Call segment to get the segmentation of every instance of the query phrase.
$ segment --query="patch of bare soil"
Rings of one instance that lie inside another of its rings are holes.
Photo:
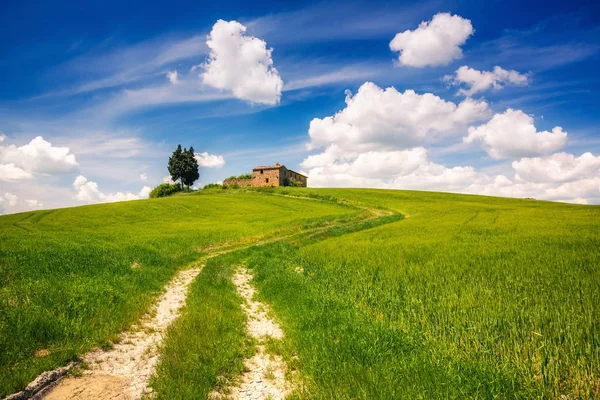
[[[60,382],[44,399],[51,400],[99,399],[127,400],[131,398],[128,393],[128,388],[130,380],[114,376],[106,375],[83,376],[79,378],[67,378]]]
[[[254,299],[255,290],[250,283],[252,276],[245,268],[239,268],[233,277],[233,281],[237,288],[238,292],[245,300],[243,308],[247,316],[247,328],[249,335],[258,340],[257,350],[254,356],[245,360],[246,371],[241,378],[239,385],[228,389],[226,394],[212,393],[212,399],[233,399],[248,400],[269,399],[276,400],[283,399],[291,390],[291,386],[285,379],[286,363],[278,356],[265,353],[264,340],[270,337],[277,339],[283,338],[283,333],[280,327],[268,315],[268,309],[266,305]]]
[[[162,341],[165,332],[170,323],[178,317],[180,310],[185,303],[189,287],[194,278],[200,273],[201,269],[190,269],[182,271],[165,287],[165,291],[151,311],[136,325],[130,330],[122,334],[119,343],[107,351],[97,350],[87,354],[83,359],[89,368],[83,372],[80,377],[69,377],[60,381],[44,398],[53,400],[64,399],[92,399],[105,400],[109,399],[130,400],[140,399],[144,394],[148,392],[147,385],[158,361],[158,348]]]

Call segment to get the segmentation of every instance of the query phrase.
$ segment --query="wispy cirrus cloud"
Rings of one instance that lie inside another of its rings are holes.
[[[198,80],[193,78],[183,78],[179,77],[177,85],[169,83],[165,83],[134,89],[124,89],[113,94],[104,100],[80,112],[83,114],[94,115],[108,120],[120,115],[139,109],[167,105],[187,103],[197,103],[210,102],[234,98],[231,94],[202,86]]]
[[[408,29],[415,19],[429,17],[439,6],[439,1],[426,1],[415,4],[405,5],[390,4],[385,6],[372,7],[365,3],[349,2],[345,3],[343,7],[332,7],[324,2],[297,10],[275,13],[252,19],[239,19],[248,27],[250,32],[264,38],[270,43],[292,43],[303,44],[322,41],[351,40],[392,36],[401,28]]]
[[[567,19],[563,16],[556,16],[540,22],[527,29],[519,30],[506,30],[502,36],[479,44],[470,51],[470,56],[474,59],[485,60],[486,65],[505,65],[524,71],[542,71],[582,61],[600,53],[600,45],[594,38],[598,34],[592,29],[566,24]],[[562,26],[560,30],[549,29],[558,23]]]
[[[64,88],[42,94],[34,99],[60,96],[69,96],[97,91],[104,89],[114,88],[146,80],[155,78],[167,72],[166,68],[171,64],[187,60],[202,58],[207,52],[205,33],[199,33],[184,37],[176,37],[163,36],[121,47],[106,49],[96,49],[72,59],[49,72],[49,79],[58,76],[72,82]]]

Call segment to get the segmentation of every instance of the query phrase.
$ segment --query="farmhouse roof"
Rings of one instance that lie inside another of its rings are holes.
[[[302,174],[292,170],[289,170],[289,171],[301,176],[308,178],[306,175]]]
[[[253,167],[253,171],[259,170],[278,169],[282,168],[283,166],[285,169],[285,166],[279,163],[276,164],[271,166],[258,166],[254,168]],[[299,173],[290,169],[288,169],[289,171],[301,176],[306,177],[308,177],[306,175]]]
[[[279,169],[285,166],[280,164],[281,165],[265,166],[258,166],[254,168],[253,169],[253,170],[268,169]]]
[[[278,164],[272,165],[260,165],[257,167],[255,167],[251,170],[253,171],[257,171],[260,169],[280,169],[281,167],[285,168],[285,165],[277,163]],[[301,176],[307,178],[309,177],[299,172],[294,171],[290,169],[287,170]]]

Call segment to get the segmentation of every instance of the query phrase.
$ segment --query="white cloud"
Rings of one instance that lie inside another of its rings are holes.
[[[6,139],[6,135],[0,132],[0,142],[2,142]]]
[[[316,118],[311,121],[309,131],[311,148],[327,146],[334,143],[345,151],[366,151],[410,148],[422,142],[426,137],[451,134],[471,123],[488,117],[490,113],[487,102],[466,99],[458,105],[444,100],[430,93],[418,94],[409,89],[402,93],[391,87],[383,89],[372,83],[366,81],[354,96],[348,94],[346,98],[346,107],[334,115],[322,119]]]
[[[563,153],[558,157],[550,156],[546,161],[548,170],[540,172],[539,166],[523,160],[513,163],[513,167],[517,173],[513,179],[501,175],[491,176],[470,166],[461,166],[449,167],[433,162],[428,158],[427,150],[421,147],[399,151],[376,151],[360,153],[350,157],[332,146],[319,155],[308,157],[302,164],[311,187],[357,187],[424,190],[522,198],[530,198],[586,204],[591,203],[600,203],[600,179],[597,166],[595,170],[590,166],[591,155],[576,158],[580,165],[587,164],[586,168],[565,167],[558,175],[552,169],[557,166],[552,165],[553,159],[575,157]],[[600,157],[595,157],[596,163]]]
[[[392,87],[383,89],[368,81],[360,87],[356,95],[347,94],[345,108],[332,116],[321,119],[316,118],[312,120],[309,128],[310,148],[326,148],[321,152],[307,157],[301,164],[308,175],[311,186],[404,188],[449,191],[465,191],[465,181],[485,183],[489,181],[486,175],[478,173],[471,167],[457,167],[449,168],[433,162],[428,158],[427,149],[417,145],[441,135],[450,135],[464,130],[469,123],[489,116],[488,103],[467,99],[459,104],[448,102],[430,93],[420,95],[411,90],[401,93]]]
[[[150,193],[152,190],[152,188],[148,186],[144,186],[140,191],[139,193],[139,197],[142,199],[145,199],[149,197]]]
[[[528,198],[577,203],[582,204],[594,203],[596,204],[600,203],[600,177],[576,179],[571,182],[562,183],[550,182],[543,183],[522,181],[517,178],[513,180],[499,174],[492,183],[485,185],[472,188],[472,193],[507,197]]]
[[[236,21],[228,21],[219,20],[214,25],[210,34],[207,39],[207,44],[210,50],[209,61],[203,66],[205,71],[200,75],[205,83],[218,89],[231,91],[235,97],[257,103],[270,104],[277,104],[281,96],[283,82],[277,70],[273,65],[273,61],[271,56],[272,50],[266,47],[266,42],[258,38],[245,35],[246,27]]]
[[[148,177],[146,173],[142,173],[141,175],[140,173],[140,179],[142,182],[146,182],[148,179]]]
[[[182,103],[209,102],[232,98],[231,94],[208,88],[205,90],[198,90],[197,84],[188,80],[184,81],[180,79],[177,85],[168,83],[155,86],[143,87],[136,89],[125,89],[116,93],[116,95],[108,97],[106,101],[101,102],[85,111],[95,118],[99,116],[109,119],[132,110],[140,108]]]
[[[0,181],[10,182],[15,181],[24,180],[33,178],[32,174],[18,167],[13,163],[6,164],[0,164]]]
[[[11,193],[7,192],[3,195],[5,196],[0,195],[0,215],[4,215],[6,210],[5,206],[9,207],[10,208],[9,212],[15,212],[15,205],[16,207],[18,201],[18,197]]]
[[[188,37],[160,36],[125,47],[108,46],[112,49],[105,52],[106,46],[99,46],[97,50],[86,52],[82,55],[71,59],[53,72],[59,76],[68,75],[86,79],[93,77],[72,87],[53,92],[47,93],[38,98],[54,96],[79,94],[114,87],[119,87],[152,78],[169,66],[189,60],[204,56],[206,52],[205,37],[204,33]]]
[[[452,61],[462,57],[462,51],[460,47],[472,35],[474,31],[470,21],[459,16],[446,13],[438,13],[429,21],[423,21],[415,31],[407,30],[397,34],[390,43],[390,50],[400,52],[398,61],[400,65],[415,67],[420,67],[440,65],[447,65]]]
[[[27,199],[25,201],[29,208],[34,209],[38,209],[42,207],[43,207],[43,203],[37,200]]]
[[[163,176],[162,182],[165,183],[173,184],[175,183],[170,176],[165,176],[164,178]]]
[[[490,181],[487,175],[477,172],[471,167],[457,167],[449,168],[433,162],[428,159],[427,150],[421,147],[405,150],[389,151],[372,151],[364,152],[351,156],[345,155],[335,146],[331,146],[319,155],[309,157],[300,165],[307,170],[311,186],[395,188],[446,191],[465,191],[470,184],[479,183],[484,184]]]
[[[47,174],[56,174],[73,172],[78,169],[78,164],[76,160],[75,155],[71,154],[68,147],[56,147],[45,140],[41,136],[37,136],[28,144],[18,147],[16,145],[0,146],[0,163],[4,163],[4,169],[11,171],[13,177],[20,176],[20,179],[28,179],[32,173]],[[18,168],[27,173],[25,174],[19,172],[14,168]]]
[[[453,85],[458,86],[465,84],[469,89],[459,89],[458,94],[467,96],[471,96],[477,93],[491,89],[498,90],[502,89],[504,84],[511,84],[525,87],[528,83],[528,76],[520,73],[514,70],[506,70],[498,66],[494,67],[493,71],[480,71],[466,66],[462,66],[457,69],[454,76],[450,75],[445,76],[444,80]]]
[[[73,182],[73,186],[77,192],[76,199],[81,201],[93,203],[114,202],[123,201],[136,200],[148,197],[151,190],[149,186],[144,186],[138,194],[127,192],[126,193],[120,192],[106,194],[100,191],[96,182],[90,181],[85,177],[79,174]]]
[[[592,202],[596,204],[600,203],[600,177],[593,178],[583,179],[565,183],[556,187],[549,187],[546,191],[543,198],[551,200],[563,201],[579,203],[584,203],[586,204]]]
[[[466,116],[472,116],[478,113],[464,112],[458,117],[454,115],[462,107],[431,98],[426,101],[409,90],[402,95],[393,89],[388,94],[370,83],[366,91],[374,90],[378,95],[359,98],[360,94],[347,98],[347,107],[332,117],[313,120],[309,130],[312,145],[323,150],[305,158],[301,165],[304,173],[309,176],[309,185],[315,187],[357,187],[410,189],[479,194],[510,197],[533,198],[559,201],[600,203],[600,157],[587,153],[577,157],[563,152],[542,158],[522,158],[512,163],[513,170],[508,169],[497,175],[482,172],[469,165],[447,166],[431,160],[425,146],[408,147],[404,136],[408,132],[411,139],[419,138],[431,130],[448,129],[457,121],[464,123]],[[539,148],[537,136],[533,139],[529,138],[530,132],[517,129],[512,141],[523,140],[527,143],[534,141]],[[521,112],[515,112],[518,118],[526,117],[523,123],[533,130],[533,135],[540,135],[533,126],[533,120]],[[433,109],[441,112],[431,112],[431,104],[437,105]],[[425,133],[420,135],[418,129],[424,129]],[[326,124],[326,129],[321,129],[320,124]],[[500,151],[497,145],[493,150]],[[509,150],[502,148],[504,154]]]
[[[173,84],[175,84],[179,82],[178,72],[175,70],[173,71],[168,71],[166,75],[169,81]]]
[[[70,149],[79,156],[84,156],[88,159],[91,157],[107,159],[130,159],[139,156],[162,156],[165,154],[161,144],[143,139],[126,130],[119,130],[112,132],[101,129],[92,129],[83,127],[72,132],[67,136],[63,137],[63,140],[68,140]]]
[[[555,182],[572,182],[578,180],[595,178],[600,177],[600,158],[588,152],[584,153],[580,157],[576,157],[572,154],[564,153],[557,153],[547,157],[523,158],[512,163],[512,167],[516,171],[518,180],[540,183]]]
[[[80,175],[76,177],[73,183],[74,188],[78,188],[82,186],[87,182],[87,178],[81,175]]]
[[[389,77],[398,78],[398,71],[391,71],[388,63],[361,62],[353,63],[327,63],[320,60],[316,61],[307,61],[286,66],[286,72],[287,82],[284,84],[283,91],[292,91],[314,87],[321,87],[336,84],[356,82],[360,83],[374,79],[379,79],[388,80]]]
[[[462,140],[466,143],[482,142],[483,147],[493,159],[506,159],[542,155],[551,153],[560,149],[566,145],[568,135],[558,126],[553,128],[552,132],[544,131],[538,132],[535,127],[533,118],[520,110],[507,109],[503,114],[495,114],[491,120],[484,124],[477,127],[469,127],[468,135]]]
[[[4,194],[4,198],[6,202],[7,202],[10,207],[14,206],[17,204],[18,198],[17,196],[11,193],[8,192]]]
[[[207,152],[203,152],[201,153],[195,153],[195,157],[198,162],[199,166],[203,167],[214,168],[220,168],[225,165],[225,161],[223,155],[214,155]]]

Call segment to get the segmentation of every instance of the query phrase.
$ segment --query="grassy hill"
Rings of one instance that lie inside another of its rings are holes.
[[[101,345],[138,319],[177,269],[198,260],[212,248],[227,242],[240,250],[210,259],[193,285],[186,310],[169,330],[153,386],[159,398],[204,398],[223,376],[231,378],[240,373],[246,344],[239,299],[229,279],[234,266],[241,263],[251,269],[262,300],[270,304],[287,337],[271,346],[299,373],[305,384],[299,398],[557,398],[562,395],[591,399],[600,393],[600,207],[571,205],[546,202],[424,192],[344,189],[279,189],[269,193],[232,191],[0,216],[0,395],[18,390],[41,371],[58,366],[97,345]],[[258,241],[265,244],[252,247],[243,246]],[[49,356],[40,357],[40,350],[49,350]],[[312,200],[288,195],[313,196]],[[287,237],[269,244],[268,239]]]
[[[61,365],[97,345],[105,345],[110,338],[136,321],[144,312],[176,270],[199,258],[205,249],[217,244],[268,237],[295,231],[310,222],[314,223],[346,215],[353,210],[333,204],[250,193],[239,194],[227,193],[185,196],[16,214],[0,217],[0,396],[21,389],[41,372]],[[50,351],[49,357],[35,357],[40,352]]]

